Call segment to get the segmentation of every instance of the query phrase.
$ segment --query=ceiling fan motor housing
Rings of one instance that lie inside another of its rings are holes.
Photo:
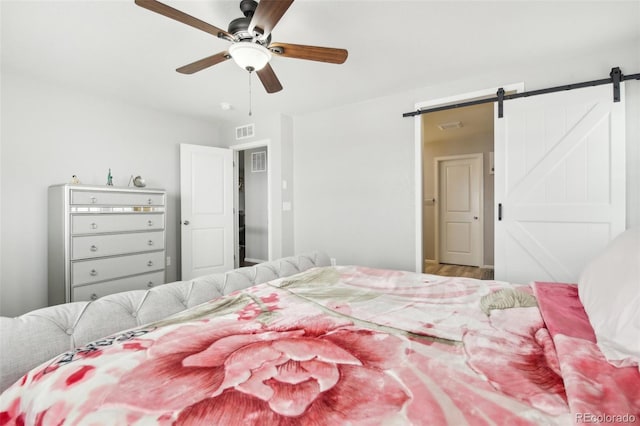
[[[229,33],[234,35],[235,41],[245,41],[250,40],[255,41],[263,45],[267,45],[270,41],[270,35],[264,40],[259,39],[264,33],[261,28],[257,27],[251,32],[248,31],[253,16],[258,4],[255,0],[242,0],[240,3],[240,9],[244,15],[244,17],[238,18],[233,20],[229,23],[228,30]]]
[[[248,28],[251,20],[251,18],[247,17],[242,17],[234,19],[230,22],[228,28],[228,32],[240,39],[252,38],[248,32]]]
[[[262,29],[258,27],[255,27],[253,32],[249,32],[248,28],[249,28],[251,21],[251,16],[247,16],[245,17],[237,18],[231,21],[228,27],[228,32],[234,36],[235,41],[247,41],[251,40],[263,45],[268,45],[271,40],[271,33],[264,40],[260,37],[263,33]]]
[[[231,21],[228,27],[228,32],[233,35],[236,41],[254,41],[260,44],[264,45],[268,45],[271,40],[271,34],[268,35],[266,39],[262,40],[260,37],[262,34],[261,28],[255,27],[254,34],[250,33],[248,30],[251,21],[251,17],[241,17]]]

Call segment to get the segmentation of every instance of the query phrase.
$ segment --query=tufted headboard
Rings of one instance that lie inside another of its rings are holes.
[[[278,278],[292,275],[317,266],[329,266],[330,260],[326,254],[318,252],[284,258],[223,273],[199,277],[189,281],[174,282],[146,290],[138,290],[108,295],[91,302],[75,302],[39,309],[15,318],[0,317],[0,392],[7,388],[30,369],[59,354],[92,341],[126,329],[133,328],[162,319],[196,305],[229,293]]]

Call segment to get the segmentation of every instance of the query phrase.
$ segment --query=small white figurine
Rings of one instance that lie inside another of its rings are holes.
[[[146,185],[146,183],[144,179],[140,176],[136,176],[133,180],[134,185],[137,187],[145,187]]]
[[[79,179],[76,175],[72,175],[71,183],[74,184],[79,184],[81,183]]]

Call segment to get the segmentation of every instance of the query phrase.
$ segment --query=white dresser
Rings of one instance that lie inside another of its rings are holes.
[[[165,220],[166,194],[165,190],[63,184],[49,187],[48,201],[49,205],[48,218],[48,297],[49,305],[75,301],[93,300],[108,294],[137,289],[145,289],[165,283]]]

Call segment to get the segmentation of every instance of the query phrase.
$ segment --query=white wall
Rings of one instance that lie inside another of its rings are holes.
[[[394,96],[298,117],[294,121],[294,196],[296,207],[294,211],[295,251],[321,250],[336,258],[339,264],[354,264],[410,270],[414,268],[414,214],[413,121],[402,117],[402,112],[412,105],[413,99],[408,103],[404,96]]]
[[[221,139],[227,147],[268,140],[271,172],[270,191],[271,224],[270,222],[271,245],[269,251],[270,260],[294,254],[293,239],[293,210],[283,210],[283,203],[292,203],[294,211],[293,198],[293,158],[291,153],[293,144],[292,137],[292,118],[283,114],[254,111],[254,115],[241,122],[226,125],[220,130]],[[251,123],[255,124],[254,129],[255,133],[253,137],[235,141],[235,127]],[[286,179],[288,187],[284,188],[283,183]]]
[[[416,103],[524,81],[526,91],[608,77],[611,67],[618,66],[627,74],[640,73],[640,53],[637,42],[593,50],[590,56],[574,57],[568,51],[564,58],[551,58],[546,62],[514,64],[512,68],[502,68],[483,75],[475,74],[473,69],[468,70],[469,79],[447,82],[395,95],[296,117],[294,121],[294,171],[296,208],[294,212],[295,250],[299,252],[314,249],[324,250],[340,264],[354,264],[415,270],[415,195],[414,168],[415,118],[402,118],[402,113],[413,110]],[[640,81],[627,82],[627,224],[640,226],[640,148],[640,129],[638,122],[640,99]],[[505,114],[509,107],[506,101]]]
[[[640,81],[626,82],[626,96],[627,108],[626,133],[627,141],[626,148],[627,202],[627,228],[636,227],[640,227]],[[640,72],[640,66],[636,66],[634,73]],[[640,56],[640,48],[636,56]],[[640,64],[640,57],[638,61]]]
[[[175,281],[179,275],[179,143],[217,145],[220,130],[213,124],[77,93],[67,87],[57,87],[45,82],[24,78],[3,69],[2,77],[1,154],[1,236],[0,315],[12,316],[47,305],[47,189],[49,185],[68,182],[75,173],[86,184],[105,184],[108,168],[112,169],[114,186],[126,186],[131,174],[144,176],[149,188],[163,188],[167,190],[167,254],[172,259],[167,271],[167,281]]]
[[[289,203],[291,210],[283,209],[281,213],[282,217],[281,243],[282,247],[282,255],[289,256],[296,254],[294,243],[294,214],[295,204],[293,198],[293,189],[295,185],[293,171],[293,153],[294,145],[293,120],[292,116],[280,115],[281,170],[281,179],[280,186],[282,203]]]

